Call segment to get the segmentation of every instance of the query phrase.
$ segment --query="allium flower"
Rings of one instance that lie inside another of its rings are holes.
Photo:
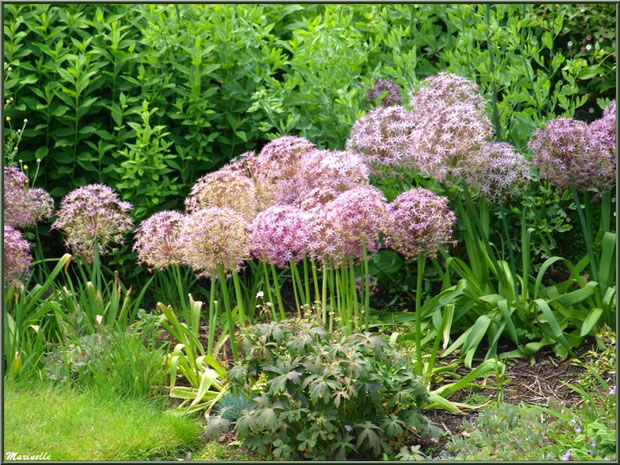
[[[54,209],[54,200],[46,190],[39,188],[33,188],[28,190],[26,199],[27,207],[31,211],[34,223],[47,219],[52,216]]]
[[[441,72],[423,80],[420,84],[419,89],[411,91],[410,96],[410,106],[414,112],[421,114],[430,114],[435,112],[438,107],[443,107],[458,104],[472,104],[480,114],[485,114],[485,101],[483,97],[480,93],[477,84],[470,80],[455,74],[446,72]]]
[[[615,161],[616,139],[616,118],[615,99],[605,110],[602,117],[594,121],[588,125],[588,136],[592,142],[600,144],[602,149],[608,151],[611,158]]]
[[[522,192],[528,185],[530,178],[530,171],[529,164],[526,158],[520,154],[509,144],[501,142],[484,142],[479,149],[471,153],[461,164],[457,169],[464,182],[474,190],[492,201],[497,201]]]
[[[297,262],[305,257],[308,251],[309,238],[312,231],[312,215],[308,212],[293,206],[283,205],[270,207],[257,215],[251,226],[250,245],[252,254],[264,262],[282,268],[288,267],[290,258]]]
[[[114,190],[104,184],[92,184],[75,189],[63,198],[58,214],[58,218],[52,225],[52,229],[59,229],[66,233],[66,245],[75,253],[83,256],[89,262],[93,261],[96,241],[99,247],[99,252],[103,255],[111,243],[123,243],[125,233],[132,229],[133,223],[127,212],[133,207],[129,203],[121,201]]]
[[[391,228],[389,233],[392,248],[407,258],[421,256],[434,257],[442,245],[454,243],[451,240],[452,232],[456,222],[456,217],[449,207],[447,198],[441,197],[428,190],[421,188],[416,188],[402,193],[390,204],[392,217]]]
[[[405,156],[411,137],[412,132],[416,126],[416,120],[413,114],[400,106],[395,106],[386,108],[381,107],[369,112],[364,116],[356,121],[346,142],[346,148],[364,155],[366,162],[371,166],[396,166],[401,165],[406,161]]]
[[[133,248],[138,254],[138,261],[148,266],[149,270],[155,269],[160,270],[172,265],[176,265],[183,262],[182,250],[179,243],[179,233],[184,220],[184,215],[175,211],[162,211],[141,222],[139,227],[136,232],[136,239]]]
[[[433,111],[423,115],[419,115],[417,127],[412,131],[408,154],[413,167],[425,174],[430,175],[441,181],[455,166],[464,161],[471,152],[478,149],[482,143],[493,135],[493,128],[490,120],[471,103],[457,103],[450,105],[443,106],[440,104],[435,106]]]
[[[273,205],[277,198],[287,190],[287,181],[294,177],[299,169],[302,157],[308,152],[315,149],[314,144],[303,138],[292,136],[286,136],[273,140],[265,145],[254,161],[253,168],[253,175],[256,182],[262,207]]]
[[[400,105],[401,103],[400,87],[397,83],[389,79],[379,78],[375,82],[372,88],[366,93],[366,98],[371,104],[376,105],[378,99],[383,95],[385,96],[381,102],[381,106],[386,107],[394,105]]]
[[[179,239],[185,262],[192,267],[199,277],[218,278],[220,266],[223,266],[225,272],[240,269],[240,265],[249,258],[249,227],[247,222],[240,213],[229,208],[213,207],[198,210],[191,214],[186,216],[181,228]]]
[[[18,230],[9,225],[4,224],[4,249],[3,253],[4,261],[5,284],[12,285],[20,285],[29,274],[32,257],[29,243],[23,237],[22,233]]]
[[[314,150],[305,154],[301,162],[298,174],[289,186],[289,196],[293,197],[290,202],[305,209],[310,209],[318,205],[323,205],[335,198],[339,194],[348,190],[368,183],[368,169],[360,155],[351,151]]]
[[[256,214],[258,210],[258,206],[255,187],[251,179],[238,172],[224,168],[208,174],[200,178],[192,188],[189,195],[185,201],[185,205],[187,213],[192,213],[201,209],[215,207],[230,208],[238,212],[247,220],[251,220]]]
[[[4,217],[4,223],[16,227],[21,227],[35,222],[32,210],[27,207],[27,191],[26,182],[28,178],[18,167],[4,167],[4,205],[3,209]]]
[[[315,226],[313,234],[313,254],[319,259],[324,258],[334,265],[348,265],[349,260],[356,261],[363,258],[363,241],[366,242],[367,253],[370,255],[381,248],[381,239],[390,228],[390,216],[387,202],[381,191],[371,186],[362,186],[344,192],[315,213]]]
[[[593,133],[585,122],[567,118],[561,118],[547,122],[545,129],[535,131],[528,145],[530,149],[534,152],[533,163],[540,171],[541,179],[547,179],[560,188],[565,189],[573,185],[580,191],[605,188],[615,182],[615,160],[612,152],[607,150],[599,137],[593,137]]]
[[[225,165],[223,169],[227,169],[238,173],[250,178],[253,178],[253,174],[255,170],[255,166],[257,155],[255,151],[248,151],[238,156],[236,159]]]

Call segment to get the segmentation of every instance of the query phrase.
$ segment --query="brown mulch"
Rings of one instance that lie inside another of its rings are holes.
[[[544,348],[535,355],[535,364],[531,364],[528,358],[506,360],[505,381],[503,385],[503,403],[518,405],[524,403],[529,405],[548,406],[552,403],[573,407],[579,404],[582,400],[581,396],[566,386],[562,382],[576,384],[584,369],[574,365],[570,359],[564,360],[559,359],[550,348]],[[465,429],[463,424],[463,420],[474,421],[478,414],[476,410],[465,411],[463,415],[455,414],[442,410],[425,410],[425,416],[448,434],[441,436],[439,443],[429,442],[423,445],[432,452],[433,457],[438,455],[452,436],[462,434]],[[448,399],[457,402],[464,400],[468,395],[475,394],[488,397],[489,401],[497,400],[497,389],[486,388],[481,390],[460,390]],[[588,339],[580,347],[574,350],[580,360],[584,354],[595,348],[594,340]],[[470,370],[462,366],[457,371],[462,377]]]

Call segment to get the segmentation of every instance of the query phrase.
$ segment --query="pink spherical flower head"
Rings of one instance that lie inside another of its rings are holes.
[[[174,211],[162,211],[141,222],[139,227],[136,232],[136,239],[133,248],[138,254],[138,262],[144,264],[151,270],[161,270],[171,265],[177,265],[183,263],[183,258],[182,249],[179,243],[179,235],[185,216],[181,213]]]
[[[607,152],[609,156],[613,161],[615,167],[616,135],[616,103],[614,99],[605,110],[602,117],[589,124],[588,129],[588,137],[592,144],[599,144],[602,151]]]
[[[22,233],[18,230],[9,225],[4,224],[4,249],[3,253],[4,263],[5,285],[10,285],[18,286],[23,283],[30,273],[30,265],[32,261],[32,257],[29,243],[23,237]]]
[[[479,149],[471,153],[458,169],[458,173],[463,181],[475,192],[493,201],[498,201],[523,192],[528,186],[530,179],[530,169],[528,160],[511,145],[503,142],[484,142]]]
[[[245,218],[238,212],[229,208],[212,207],[198,210],[191,214],[186,216],[180,231],[179,240],[185,263],[191,266],[199,277],[217,278],[221,266],[227,274],[234,270],[239,270],[242,263],[249,258],[249,225]]]
[[[466,160],[469,154],[480,147],[482,143],[493,135],[493,128],[490,120],[471,103],[457,103],[449,105],[443,105],[439,103],[431,114],[419,115],[417,128],[412,131],[408,154],[410,158],[409,162],[421,173],[432,176],[441,181],[461,163]]]
[[[408,259],[420,256],[434,257],[442,246],[453,243],[451,239],[453,230],[456,223],[456,217],[449,207],[447,198],[441,197],[428,190],[421,188],[415,188],[400,194],[390,205],[392,218],[390,231],[391,247]]]
[[[485,114],[485,102],[484,98],[479,91],[478,85],[472,81],[456,74],[445,72],[441,72],[423,80],[420,84],[418,90],[411,91],[410,96],[410,104],[412,111],[421,115],[434,113],[437,108],[447,106],[458,104],[472,104],[479,114]]]
[[[368,168],[364,162],[362,156],[352,151],[340,151],[316,150],[305,154],[298,173],[294,181],[296,198],[292,203],[305,209],[311,209],[319,205],[323,205],[332,200],[340,193],[359,186],[368,184]]]
[[[251,226],[250,242],[252,255],[268,264],[274,265],[280,268],[288,268],[291,258],[295,263],[301,260],[307,255],[309,239],[312,229],[312,215],[308,212],[293,206],[284,205],[270,207],[257,215]]]
[[[371,167],[392,166],[402,166],[407,160],[406,155],[407,147],[411,140],[412,133],[416,126],[416,119],[412,113],[400,106],[393,106],[389,107],[381,107],[369,112],[355,123],[346,144],[347,149],[362,154],[366,163]]]
[[[287,189],[287,181],[295,177],[299,169],[302,157],[308,152],[315,149],[314,144],[304,138],[292,136],[285,136],[273,140],[264,146],[256,158],[253,168],[253,173],[258,189],[262,207],[265,208],[276,203],[281,203],[277,200]]]
[[[315,214],[315,229],[313,233],[315,237],[314,254],[319,258],[325,259],[334,266],[348,265],[349,261],[356,262],[363,258],[363,245],[365,240],[368,255],[372,255],[382,246],[381,239],[387,241],[386,233],[390,228],[390,217],[386,200],[381,191],[371,186],[362,186],[354,188],[343,193],[327,204],[322,211]]]
[[[124,243],[124,234],[131,230],[133,223],[127,212],[133,207],[128,203],[120,200],[115,191],[106,185],[98,184],[93,184],[78,188],[68,194],[63,198],[58,214],[58,218],[52,225],[52,229],[62,230],[66,235],[66,245],[74,252],[90,262],[94,259],[95,243],[98,244],[100,254],[105,254],[112,243]]]
[[[54,202],[50,195],[44,190],[40,188],[28,188],[26,184],[28,177],[16,167],[4,167],[4,219],[5,223],[15,227],[25,227],[33,225],[39,221],[49,218],[53,214],[54,208]]]
[[[192,188],[190,194],[185,201],[186,213],[192,213],[205,208],[215,207],[230,208],[238,212],[249,221],[254,218],[258,211],[258,205],[255,187],[251,179],[238,172],[223,168],[217,171],[210,173],[200,178]]]
[[[528,145],[534,153],[532,161],[534,166],[539,169],[541,179],[547,179],[561,189],[566,189],[573,185],[580,191],[603,189],[615,182],[615,159],[612,152],[608,150],[601,138],[584,122],[566,118],[561,118],[548,121],[544,129],[536,130]]]

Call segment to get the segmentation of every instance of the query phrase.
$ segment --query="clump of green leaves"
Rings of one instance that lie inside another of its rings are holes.
[[[518,407],[508,404],[503,404],[496,408],[483,410],[475,420],[468,420],[464,421],[465,430],[462,435],[453,437],[441,454],[442,459],[473,461],[477,460],[494,461],[539,460],[553,460],[558,458],[551,448],[553,441],[547,436],[548,425],[545,421],[545,416],[528,407]]]
[[[385,454],[393,457],[401,448],[414,442],[416,437],[434,435],[438,432],[419,411],[429,397],[420,378],[414,374],[411,364],[392,348],[382,336],[369,333],[345,335],[327,333],[324,328],[294,319],[251,326],[242,337],[241,344],[245,357],[228,372],[232,390],[251,395],[250,404],[241,414],[235,425],[238,436],[246,445],[262,454],[269,453],[277,458],[290,459],[377,458]],[[230,424],[220,416],[212,418],[207,426],[208,435],[218,434]]]

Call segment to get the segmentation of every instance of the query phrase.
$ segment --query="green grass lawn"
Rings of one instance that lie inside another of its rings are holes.
[[[186,452],[200,447],[202,427],[197,420],[172,414],[153,404],[135,400],[123,400],[111,394],[103,394],[94,389],[77,390],[45,384],[18,383],[5,380],[4,403],[5,422],[4,427],[5,452],[16,452],[21,455],[28,454],[34,455],[46,452],[52,460],[146,460],[158,458],[172,459],[185,457]]]

